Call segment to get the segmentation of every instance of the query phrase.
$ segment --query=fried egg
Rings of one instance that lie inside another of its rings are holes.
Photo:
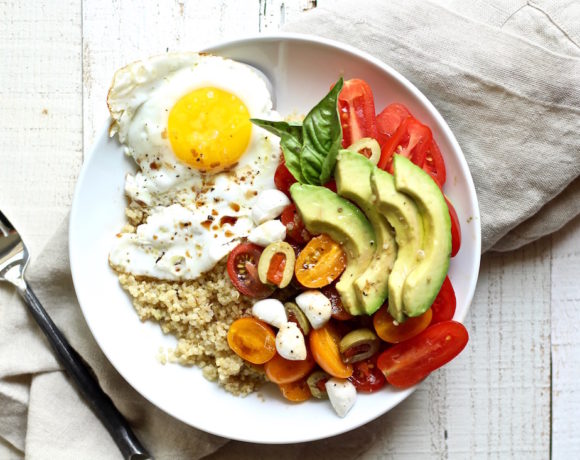
[[[256,225],[252,218],[252,209],[260,192],[274,188],[273,176],[279,161],[279,140],[250,122],[250,118],[281,119],[272,108],[272,99],[266,83],[260,75],[247,65],[216,56],[193,53],[163,55],[129,65],[116,73],[107,100],[112,119],[111,135],[117,135],[126,153],[133,158],[138,168],[137,173],[126,175],[125,191],[133,206],[141,207],[149,217],[134,233],[120,233],[109,256],[110,264],[119,270],[137,275],[169,280],[194,279],[208,271],[232,249],[240,238],[246,237]]]

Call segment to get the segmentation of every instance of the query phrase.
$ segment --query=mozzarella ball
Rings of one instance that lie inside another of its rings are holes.
[[[295,302],[307,317],[310,323],[314,329],[318,329],[328,322],[331,316],[332,309],[330,300],[318,290],[306,290],[295,298]]]
[[[305,360],[307,356],[307,352],[304,337],[301,331],[294,322],[288,322],[281,326],[276,336],[276,349],[279,355],[288,360]]]
[[[350,381],[342,379],[332,378],[326,382],[325,387],[331,404],[335,411],[340,417],[344,417],[350,410],[353,406],[356,400],[357,394],[355,386]]]
[[[271,189],[269,190],[265,190],[259,193],[252,209],[252,216],[256,225],[258,225],[270,220],[277,218],[281,214],[285,207],[289,205],[290,201],[284,193],[276,189]]]
[[[287,318],[284,306],[279,300],[273,299],[265,299],[256,302],[252,308],[252,314],[257,318],[275,327],[280,328],[287,323]]]
[[[286,226],[281,223],[280,220],[269,220],[253,229],[248,236],[249,241],[260,246],[265,247],[272,243],[283,241],[286,237]]]

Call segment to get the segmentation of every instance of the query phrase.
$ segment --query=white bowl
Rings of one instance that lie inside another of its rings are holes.
[[[105,128],[85,161],[76,187],[70,219],[70,261],[75,288],[85,318],[98,344],[118,372],[140,393],[155,405],[185,423],[211,433],[238,440],[263,443],[294,443],[329,437],[350,430],[370,421],[391,409],[411,394],[414,389],[398,390],[389,387],[376,394],[360,394],[354,407],[344,419],[337,417],[327,402],[316,400],[294,405],[283,399],[274,385],[268,384],[256,394],[243,398],[233,396],[216,385],[204,379],[199,369],[172,364],[162,365],[157,360],[158,348],[175,346],[174,337],[163,335],[157,323],[141,323],[129,300],[107,262],[108,253],[115,235],[125,223],[124,210],[126,201],[123,191],[126,172],[134,170],[134,165],[122,152],[116,139],[110,139]],[[470,172],[457,141],[442,117],[422,93],[396,71],[368,54],[343,44],[311,36],[292,34],[280,34],[273,36],[259,36],[220,44],[205,50],[250,64],[260,69],[272,81],[277,109],[282,114],[305,113],[325,94],[340,75],[365,79],[374,91],[377,110],[381,110],[388,102],[403,102],[418,119],[430,126],[445,158],[448,177],[445,192],[454,204],[461,221],[463,240],[460,252],[451,262],[449,275],[455,288],[457,303],[456,320],[463,321],[471,302],[478,275],[480,256],[480,224],[478,204]]]

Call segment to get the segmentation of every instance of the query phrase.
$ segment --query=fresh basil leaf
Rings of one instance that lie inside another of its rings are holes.
[[[285,165],[298,182],[304,183],[304,178],[302,172],[300,161],[300,156],[302,147],[302,143],[293,135],[286,133],[282,135],[280,144],[284,155]]]
[[[308,114],[304,120],[302,128],[303,142],[300,158],[300,164],[303,176],[306,183],[317,185],[324,185],[330,178],[336,162],[336,157],[342,142],[342,130],[337,107],[337,99],[344,82],[341,77],[330,91]]]
[[[252,123],[264,129],[281,138],[283,137],[283,134],[289,134],[293,136],[302,144],[302,124],[300,123],[280,121],[276,121],[257,119],[249,119]]]
[[[300,164],[300,155],[302,147],[302,125],[299,123],[280,121],[276,121],[256,119],[252,119],[249,121],[260,127],[281,138],[280,145],[282,149],[286,166],[297,181],[303,183],[304,180]]]

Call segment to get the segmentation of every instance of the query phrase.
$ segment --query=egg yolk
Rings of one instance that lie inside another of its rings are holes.
[[[230,167],[236,163],[248,147],[252,129],[249,112],[244,103],[235,95],[223,90],[212,87],[203,87],[195,90],[182,97],[173,107],[169,113],[168,126],[168,135],[173,151],[178,158],[201,172],[216,172]]]

